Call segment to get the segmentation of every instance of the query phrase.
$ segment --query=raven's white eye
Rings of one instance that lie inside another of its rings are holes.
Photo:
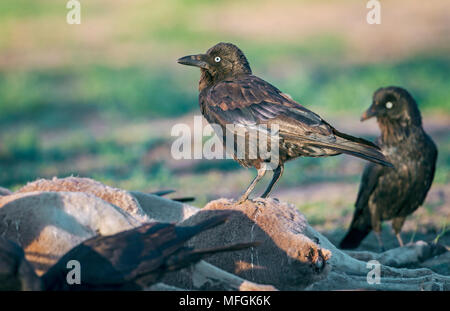
[[[387,101],[385,105],[387,109],[391,109],[393,107],[393,103],[389,101],[388,103]]]
[[[219,62],[221,61],[221,58],[218,56],[217,55],[214,59],[214,61],[218,63]]]

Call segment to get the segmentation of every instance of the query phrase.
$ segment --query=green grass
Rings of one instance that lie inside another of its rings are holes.
[[[187,71],[180,66],[179,70],[158,67],[152,68],[129,67],[123,68],[114,68],[102,66],[24,71],[0,71],[0,108],[2,112],[0,119],[4,122],[14,119],[15,121],[45,118],[45,124],[58,123],[59,117],[66,124],[63,110],[90,113],[94,110],[100,113],[110,113],[127,117],[176,117],[198,109],[196,85],[198,78],[198,70]],[[410,90],[424,113],[450,113],[450,89],[447,75],[450,70],[450,63],[444,59],[425,59],[420,58],[393,64],[349,66],[325,66],[317,65],[306,70],[295,64],[299,69],[285,77],[272,77],[258,69],[254,70],[308,107],[328,113],[349,114],[358,115],[370,105],[372,93],[380,86],[395,85],[403,86]],[[262,59],[270,57],[263,53],[258,57]]]
[[[450,61],[445,58],[424,58],[420,57],[395,63],[343,66],[332,65],[314,68],[304,74],[295,74],[286,78],[288,84],[284,89],[295,98],[299,98],[305,105],[334,113],[355,113],[359,114],[371,104],[372,93],[379,87],[393,85],[404,87],[410,91],[416,99],[423,113],[450,113],[450,103],[447,99],[450,94],[450,84],[447,76],[450,71]]]
[[[34,18],[44,16],[53,16],[59,14],[65,14],[67,11],[65,7],[65,3],[60,5],[56,5],[55,1],[47,0],[32,1],[24,0],[14,0],[10,1],[0,1],[0,19],[4,22],[8,19],[19,19]]]

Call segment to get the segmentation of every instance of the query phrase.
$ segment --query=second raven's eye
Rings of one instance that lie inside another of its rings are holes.
[[[387,109],[391,109],[393,107],[393,103],[389,101],[388,103],[387,101],[385,105]]]
[[[217,55],[214,59],[214,61],[218,63],[219,62],[221,61],[221,58],[218,56]]]

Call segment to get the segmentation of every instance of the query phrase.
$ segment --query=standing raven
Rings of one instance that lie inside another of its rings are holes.
[[[392,225],[400,245],[404,246],[400,233],[406,217],[414,212],[424,201],[433,181],[437,156],[437,148],[433,141],[425,132],[422,126],[421,114],[414,99],[406,90],[398,87],[379,88],[374,94],[372,105],[363,115],[361,119],[363,121],[376,116],[381,132],[378,142],[388,160],[394,165],[394,169],[374,165],[370,163],[366,165],[362,178],[360,187],[355,206],[354,216],[348,232],[340,244],[341,249],[355,249],[371,230],[374,230],[381,248],[384,249],[380,234],[382,221],[393,219]]]
[[[264,198],[269,195],[274,185],[282,175],[285,162],[300,156],[315,157],[331,156],[344,153],[365,159],[380,164],[390,166],[376,145],[368,141],[339,132],[319,116],[298,103],[269,83],[253,75],[246,57],[238,47],[230,43],[219,43],[211,48],[204,54],[186,56],[178,59],[178,63],[186,65],[200,67],[201,75],[199,86],[199,102],[202,114],[210,124],[219,125],[215,129],[217,134],[222,140],[226,150],[230,151],[226,134],[231,124],[247,131],[243,134],[237,134],[245,138],[243,143],[239,138],[233,141],[233,156],[243,167],[255,167],[258,171],[257,175],[241,198],[239,202],[245,201],[257,183],[265,174],[267,169],[274,169],[273,178],[262,196]],[[272,146],[272,139],[277,145],[277,154],[271,150],[270,159],[254,152],[255,146],[259,146],[263,143]],[[248,139],[250,132],[256,129],[267,140],[262,142],[260,138],[254,142]],[[265,130],[274,126],[277,130]],[[239,150],[245,150],[244,154],[239,154]],[[233,132],[233,138],[237,132]]]

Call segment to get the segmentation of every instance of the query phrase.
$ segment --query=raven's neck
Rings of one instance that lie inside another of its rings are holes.
[[[377,119],[381,132],[381,137],[383,145],[391,146],[392,145],[396,145],[408,139],[410,136],[422,131],[422,127],[413,124],[407,120],[403,120],[401,119],[395,120],[384,118],[379,118]]]
[[[250,69],[251,68],[244,67],[246,68],[240,68],[237,70],[235,70],[231,73],[216,72],[214,75],[202,68],[200,69],[201,73],[200,79],[199,82],[199,92],[220,82],[228,79],[232,79],[244,76],[251,75],[252,73]]]
[[[206,88],[213,85],[214,81],[212,76],[211,75],[207,70],[203,69],[201,69],[201,74],[199,82],[199,92],[201,92]]]

